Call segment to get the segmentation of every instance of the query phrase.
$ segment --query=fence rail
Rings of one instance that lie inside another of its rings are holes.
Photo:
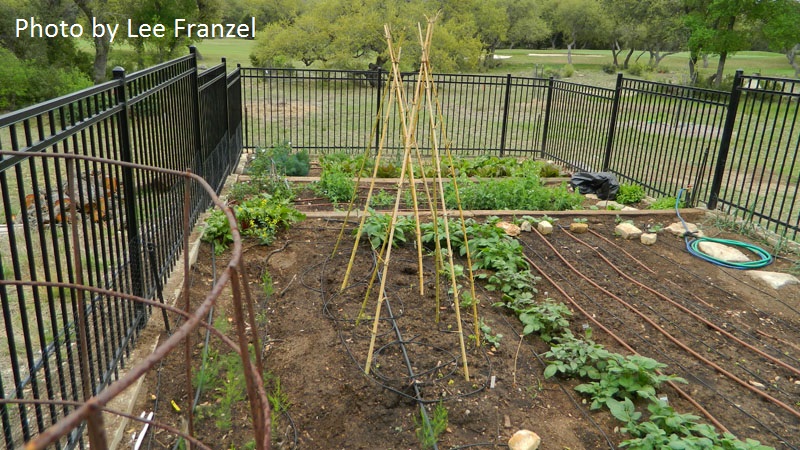
[[[152,311],[147,304],[122,297],[94,294],[80,309],[77,290],[63,287],[67,284],[83,285],[145,299],[155,298],[184,247],[183,210],[186,183],[182,174],[186,169],[208,181],[218,193],[227,175],[231,173],[241,153],[242,123],[238,100],[242,94],[238,69],[228,74],[224,63],[198,75],[195,51],[189,55],[130,75],[117,68],[112,81],[0,117],[0,220],[0,280],[26,280],[49,285],[0,284],[2,337],[0,345],[0,437],[7,448],[15,448],[76,410],[74,404],[40,404],[35,401],[85,402],[119,377],[121,366],[127,362],[133,344]],[[197,183],[190,197],[190,223],[211,204],[212,198]],[[85,437],[80,428],[59,438],[58,448],[85,447]],[[83,359],[76,347],[85,331],[89,361],[85,371],[80,368]],[[79,315],[86,315],[86,329],[77,326]],[[10,399],[29,403],[6,404]],[[87,157],[73,161],[67,156]]]
[[[574,170],[607,171],[616,174],[620,181],[642,185],[651,196],[675,196],[681,188],[691,187],[688,201],[693,205],[703,204],[713,209],[720,208],[737,218],[747,220],[790,240],[797,240],[800,232],[800,199],[797,186],[800,179],[800,115],[799,111],[800,81],[745,75],[737,71],[732,90],[727,92],[622,78],[621,73],[613,90],[550,79],[504,76],[435,74],[434,79],[445,128],[438,130],[440,142],[446,142],[455,155],[496,154],[510,156],[532,156],[559,161]],[[403,147],[396,114],[384,124],[378,113],[387,103],[387,76],[386,72],[242,68],[244,148],[266,147],[285,142],[314,154],[334,152],[360,153],[376,145],[379,130],[390,129],[384,149],[397,157]],[[430,128],[423,116],[416,138],[423,152],[429,148]],[[411,73],[403,75],[406,98],[411,99],[418,74]]]

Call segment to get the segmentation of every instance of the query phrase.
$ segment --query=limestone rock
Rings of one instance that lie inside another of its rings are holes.
[[[590,200],[597,200],[599,199],[597,195],[595,194],[588,193],[584,195],[585,199]]]
[[[698,228],[696,224],[692,223],[687,223],[685,229],[681,222],[674,222],[664,229],[676,236],[683,237],[687,228],[698,237],[702,237],[703,235],[702,231]]]
[[[524,221],[522,221],[520,225],[520,230],[524,232],[529,232],[532,230],[532,226],[530,222],[526,220]]]
[[[728,262],[745,262],[750,261],[750,258],[742,252],[734,247],[715,242],[704,241],[699,243],[698,249],[704,253],[714,258]]]
[[[785,273],[767,271],[753,270],[745,272],[752,278],[763,282],[774,289],[778,289],[792,285],[800,284],[800,279],[793,275]]]
[[[512,223],[508,222],[501,221],[496,224],[496,226],[504,230],[507,235],[514,237],[519,236],[520,232],[520,227]]]
[[[624,207],[624,205],[619,203],[615,201],[607,200],[602,200],[600,201],[599,201],[594,205],[598,207],[598,208],[603,209],[622,210]]]
[[[657,234],[655,233],[643,233],[640,238],[641,243],[645,245],[652,245],[656,243],[657,239]]]
[[[579,234],[588,232],[589,228],[588,224],[586,223],[585,223],[574,222],[570,224],[570,231],[576,234]]]
[[[553,226],[550,222],[544,221],[540,221],[537,226],[537,230],[543,235],[548,235],[552,233],[553,231]]]
[[[534,450],[538,449],[541,443],[541,438],[534,432],[527,430],[519,430],[509,439],[508,444],[510,450]]]
[[[642,235],[642,231],[634,225],[628,222],[624,222],[619,224],[615,227],[615,234],[625,239],[634,239],[638,238]]]

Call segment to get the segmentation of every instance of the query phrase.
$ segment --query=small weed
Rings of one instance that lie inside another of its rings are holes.
[[[587,223],[587,218],[573,218],[573,222],[576,223]]]
[[[495,350],[499,349],[501,339],[504,337],[501,333],[494,334],[492,329],[489,325],[484,322],[483,317],[480,320],[480,328],[482,336],[484,342],[490,344]]]
[[[266,268],[262,274],[261,280],[262,286],[262,290],[264,293],[266,298],[269,299],[273,295],[274,291],[273,281],[271,275]]]
[[[446,430],[448,422],[448,411],[440,401],[434,409],[431,417],[427,420],[421,410],[418,419],[415,415],[415,421],[417,437],[423,448],[433,448],[438,441],[441,434]]]

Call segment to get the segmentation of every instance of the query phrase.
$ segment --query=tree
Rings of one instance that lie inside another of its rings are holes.
[[[577,43],[595,40],[600,41],[605,40],[609,33],[609,20],[603,9],[599,0],[552,0],[552,27],[554,31],[562,33],[568,51],[567,55],[568,63],[572,65],[572,50]]]
[[[388,59],[383,24],[390,24],[395,42],[402,47],[402,58],[401,63],[403,70],[417,70],[420,53],[417,24],[426,22],[426,17],[434,17],[441,6],[442,13],[435,27],[431,61],[438,71],[475,70],[480,62],[483,46],[477,20],[469,13],[476,4],[454,1],[438,3],[421,0],[413,0],[406,2],[385,2],[381,0],[320,0],[304,13],[292,19],[268,26],[257,39],[257,45],[250,57],[254,65],[276,67],[290,66],[293,60],[300,61],[307,66],[317,63],[323,66],[344,69],[364,69],[370,60],[379,65],[384,65]]]
[[[92,80],[96,83],[100,83],[106,79],[106,68],[108,61],[108,55],[111,48],[111,40],[109,33],[105,33],[101,36],[94,36],[91,34],[95,50],[92,72]],[[112,18],[114,15],[111,10],[111,5],[109,0],[74,0],[74,2],[83,13],[88,24],[95,18],[99,23],[111,23],[116,22]]]
[[[794,69],[796,78],[800,78],[800,61],[797,60],[800,55],[800,3],[793,1],[776,2],[778,3],[767,17],[762,30],[772,50],[783,52],[786,56],[789,63]]]
[[[538,0],[505,0],[505,9],[508,20],[508,30],[506,34],[509,47],[520,46],[530,46],[546,38],[551,34],[551,30],[546,21],[542,18],[543,8]]]

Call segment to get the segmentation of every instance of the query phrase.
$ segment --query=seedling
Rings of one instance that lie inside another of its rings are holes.
[[[430,418],[426,417],[420,410],[419,418],[415,417],[415,421],[417,437],[423,448],[433,448],[438,441],[441,434],[446,430],[448,422],[448,411],[440,401],[435,407]]]

